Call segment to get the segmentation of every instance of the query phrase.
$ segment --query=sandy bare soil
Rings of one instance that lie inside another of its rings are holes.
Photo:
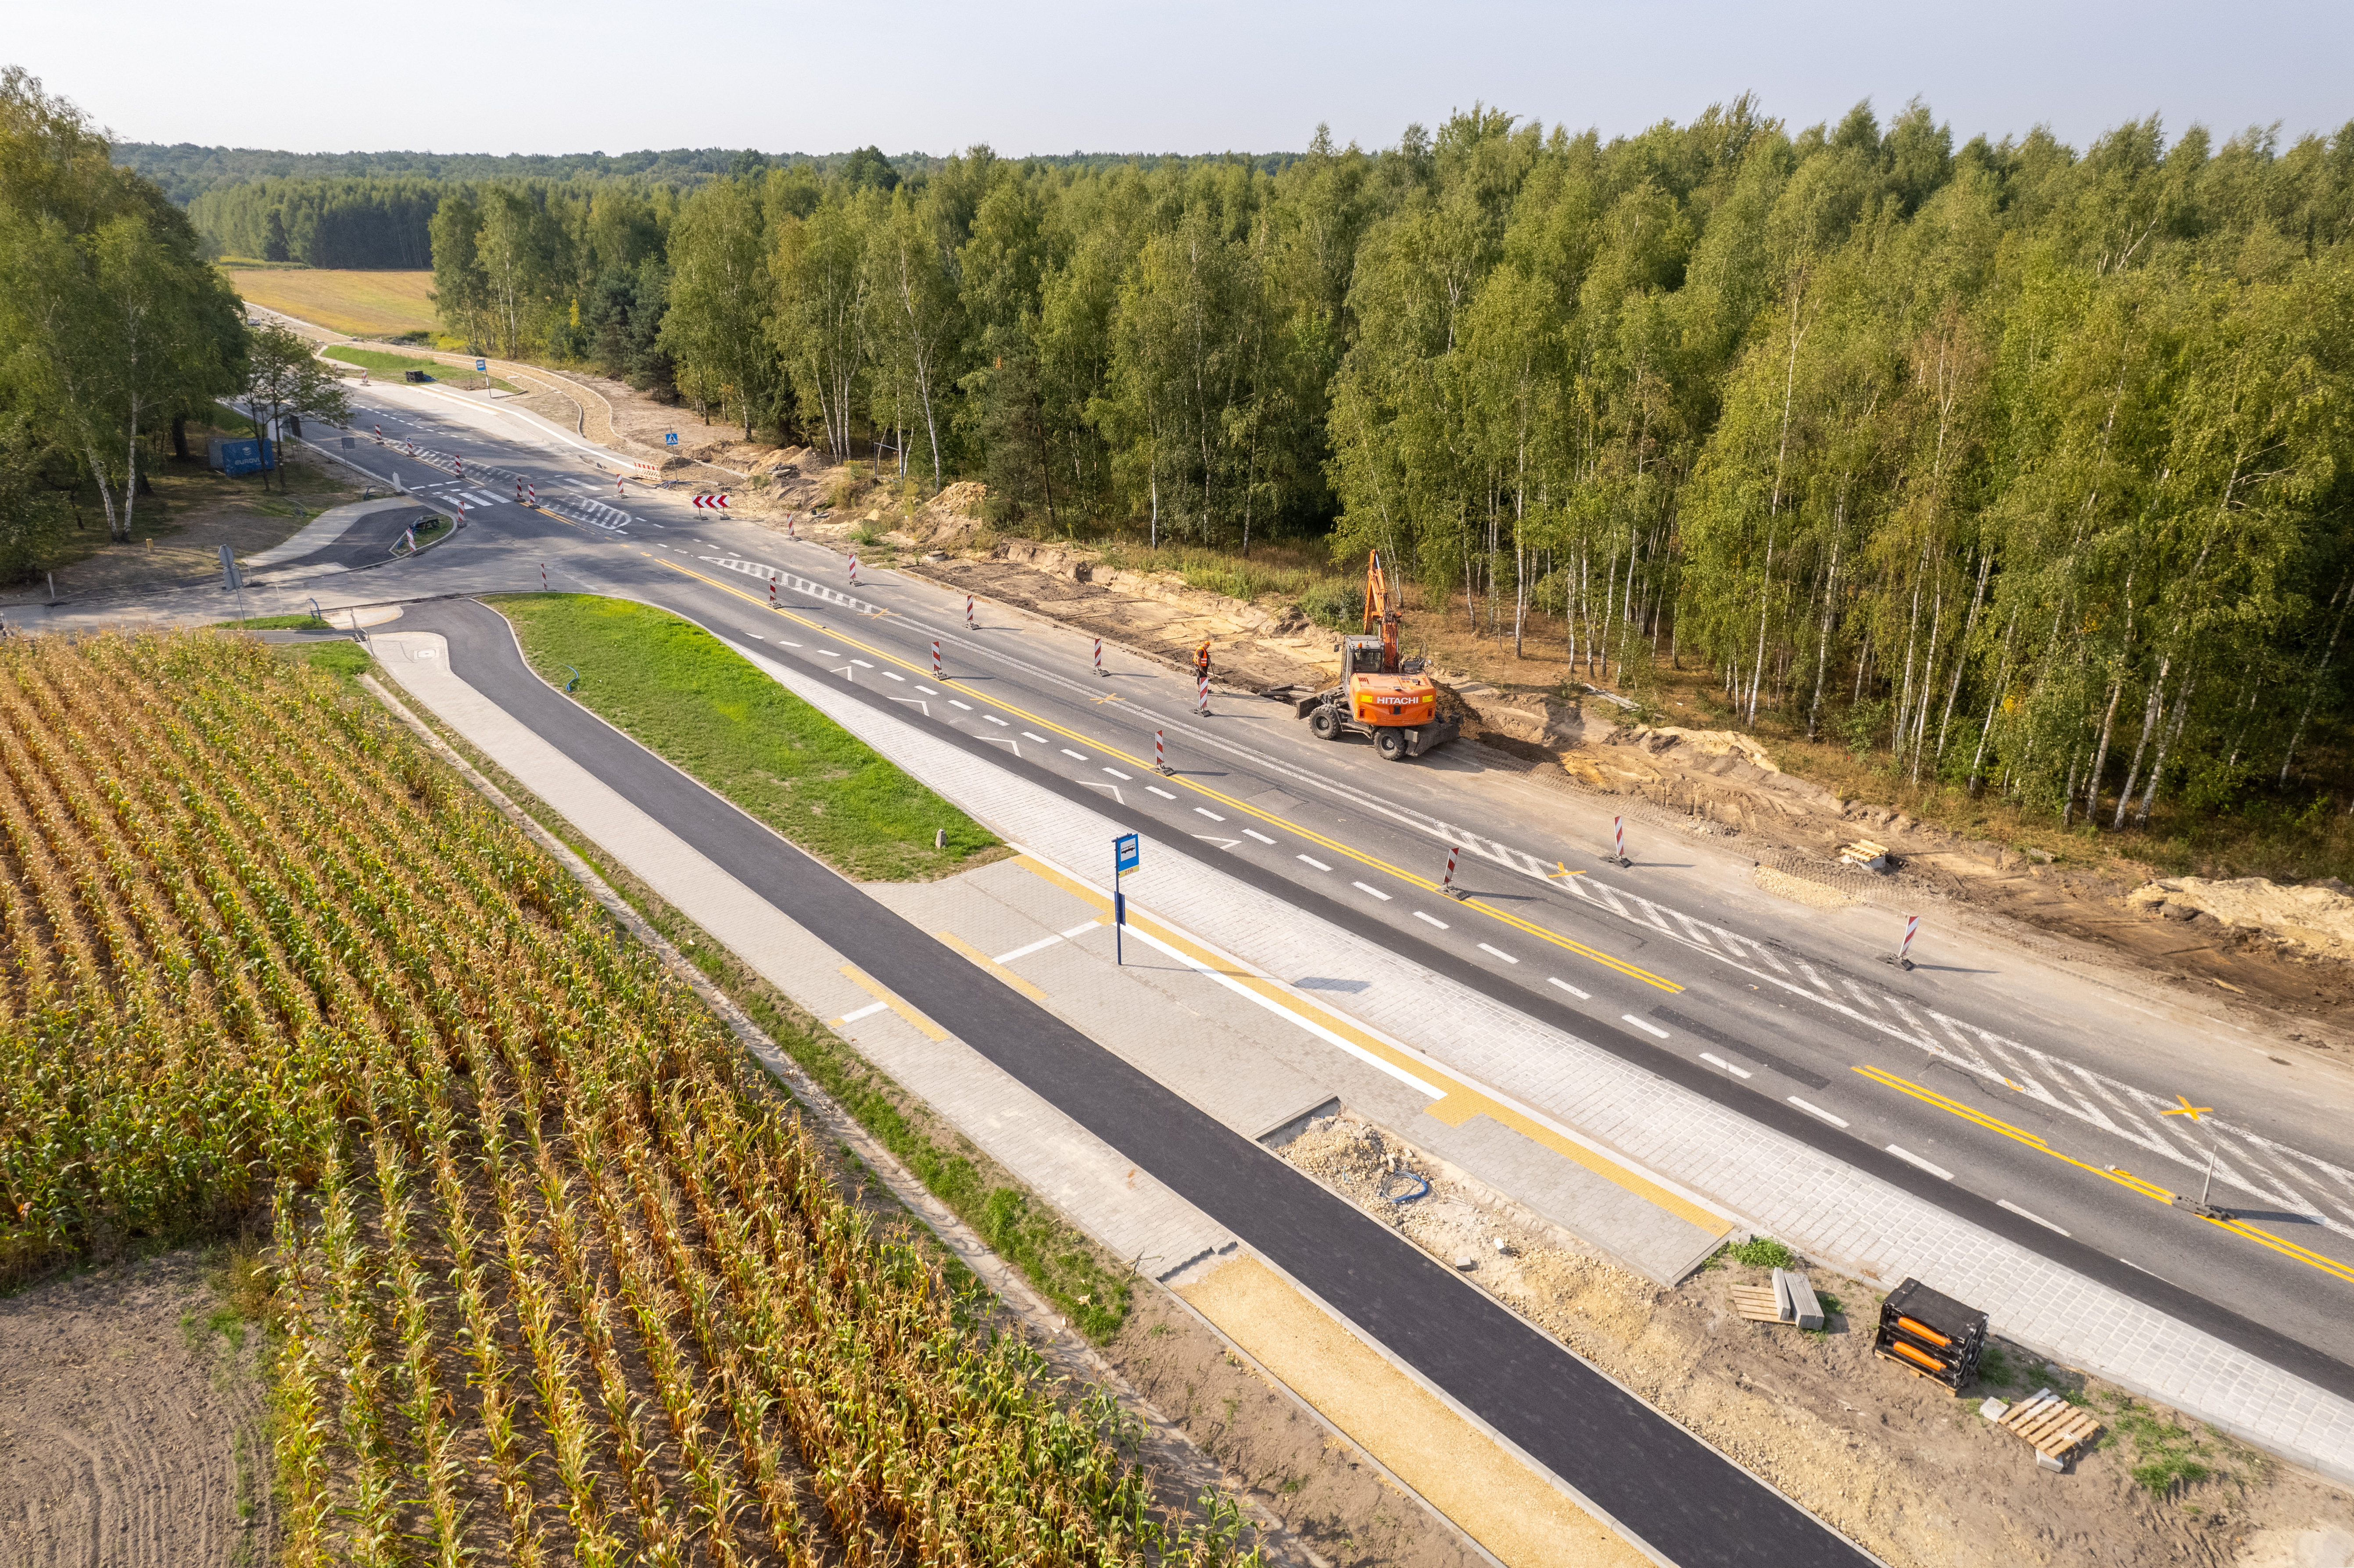
[[[1103,1353],[1137,1392],[1224,1469],[1228,1484],[1296,1532],[1319,1557],[1339,1568],[1394,1564],[1400,1568],[1469,1568],[1478,1561],[1454,1531],[1443,1526],[1246,1363],[1232,1357],[1217,1335],[1162,1291],[1140,1287],[1133,1313]]]
[[[1825,1333],[1747,1322],[1734,1312],[1731,1287],[1768,1282],[1769,1274],[1725,1258],[1669,1291],[1629,1273],[1384,1130],[1345,1116],[1313,1124],[1282,1155],[1448,1264],[1470,1255],[1474,1282],[1817,1514],[1900,1568],[1961,1568],[1989,1563],[2243,1564],[2258,1546],[2354,1529],[2354,1494],[2008,1345],[1985,1380],[1959,1397],[1872,1357],[1870,1344],[1880,1298],[1869,1286],[1817,1269],[1809,1277],[1831,1313]],[[2038,1470],[2030,1446],[1979,1416],[1978,1405],[1988,1394],[2014,1399],[2045,1386],[2067,1393],[2105,1424],[2098,1446],[2060,1475]],[[1404,1206],[1385,1202],[1379,1188],[1393,1156],[1430,1179],[1430,1195]],[[2133,1472],[2171,1464],[2176,1477],[2154,1490]]]
[[[218,1331],[208,1322],[221,1308],[197,1254],[185,1251],[32,1287],[0,1302],[0,1568],[259,1568],[272,1559],[271,1467],[258,1368],[264,1351],[261,1331],[228,1316]]]

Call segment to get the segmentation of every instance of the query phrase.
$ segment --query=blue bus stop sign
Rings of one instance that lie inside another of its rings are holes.
[[[478,357],[476,363],[476,370],[479,372],[486,372],[487,367],[485,359]]]
[[[1116,965],[1124,963],[1123,929],[1125,923],[1125,896],[1119,885],[1118,876],[1137,868],[1140,863],[1140,843],[1139,835],[1132,832],[1117,837],[1114,842],[1115,862],[1115,878],[1113,895]]]

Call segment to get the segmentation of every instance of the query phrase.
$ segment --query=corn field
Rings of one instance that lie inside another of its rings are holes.
[[[557,867],[371,707],[244,638],[180,634],[0,643],[0,1285],[133,1245],[266,1225],[274,1289],[274,1434],[290,1564],[1115,1564],[1233,1561],[1234,1514],[1214,1507],[1210,1528],[1166,1525],[1132,1457],[1136,1431],[1103,1393],[1059,1398],[1039,1359],[906,1238],[879,1231],[833,1187],[794,1113],[684,988],[661,972]]]

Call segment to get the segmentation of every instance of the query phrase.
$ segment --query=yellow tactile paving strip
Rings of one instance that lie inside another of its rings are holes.
[[[1044,1002],[1046,994],[1041,988],[1019,976],[950,932],[934,932],[936,938],[1009,987],[1034,1001]]]
[[[1426,1111],[1450,1127],[1458,1127],[1483,1114],[1710,1234],[1723,1236],[1734,1228],[1729,1220],[1448,1075],[1427,1060],[1403,1053],[1337,1013],[1317,1007],[1269,980],[1240,968],[1159,923],[1136,916],[1131,908],[1129,923],[1263,998],[1421,1079],[1438,1085],[1445,1093]],[[1035,857],[1018,855],[1014,863],[1098,909],[1108,913],[1108,898]]]
[[[936,1043],[948,1039],[947,1033],[922,1013],[906,1002],[888,989],[853,965],[843,965],[840,973],[875,997],[924,1035]],[[834,1020],[838,1024],[844,1020]]]
[[[1179,1290],[1182,1298],[1281,1382],[1510,1568],[1648,1568],[1652,1561],[1480,1429],[1380,1355],[1254,1256],[1243,1255]]]

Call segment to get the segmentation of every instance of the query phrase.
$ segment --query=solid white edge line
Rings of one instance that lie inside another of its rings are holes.
[[[836,1022],[843,1024],[854,1022],[886,1010],[890,1004],[886,1001],[877,1001],[843,1015]]]
[[[1850,1125],[1848,1121],[1797,1097],[1787,1097],[1787,1102],[1818,1118],[1842,1129],[1848,1128]]]
[[[1520,960],[1515,957],[1485,942],[1481,942],[1477,945],[1483,950],[1504,962],[1517,964]]]
[[[1670,1038],[1670,1032],[1660,1028],[1631,1013],[1622,1014],[1623,1020],[1661,1039]]]
[[[1007,964],[1052,946],[1066,938],[1063,934],[1042,938],[995,958],[991,961],[1000,965]]]
[[[1998,1200],[1998,1206],[2064,1236],[2073,1236],[2071,1232],[2007,1200]]]
[[[1548,983],[1567,992],[1581,1001],[1591,1001],[1591,994],[1581,990],[1558,978],[1549,977]]]
[[[1894,1144],[1884,1145],[1886,1151],[1948,1182],[1954,1180],[1953,1173]]]
[[[1391,901],[1392,895],[1357,880],[1352,885],[1383,901]]]
[[[1182,963],[1288,1021],[1315,1036],[1437,1100],[1445,1098],[1447,1092],[1260,992],[1216,969],[1204,964],[1132,925],[1128,932]]]
[[[1724,1071],[1744,1079],[1751,1078],[1755,1075],[1749,1070],[1741,1068],[1710,1053],[1702,1052],[1700,1058]]]
[[[1447,923],[1440,920],[1421,910],[1416,910],[1412,912],[1416,917],[1442,929],[1450,928]]]

